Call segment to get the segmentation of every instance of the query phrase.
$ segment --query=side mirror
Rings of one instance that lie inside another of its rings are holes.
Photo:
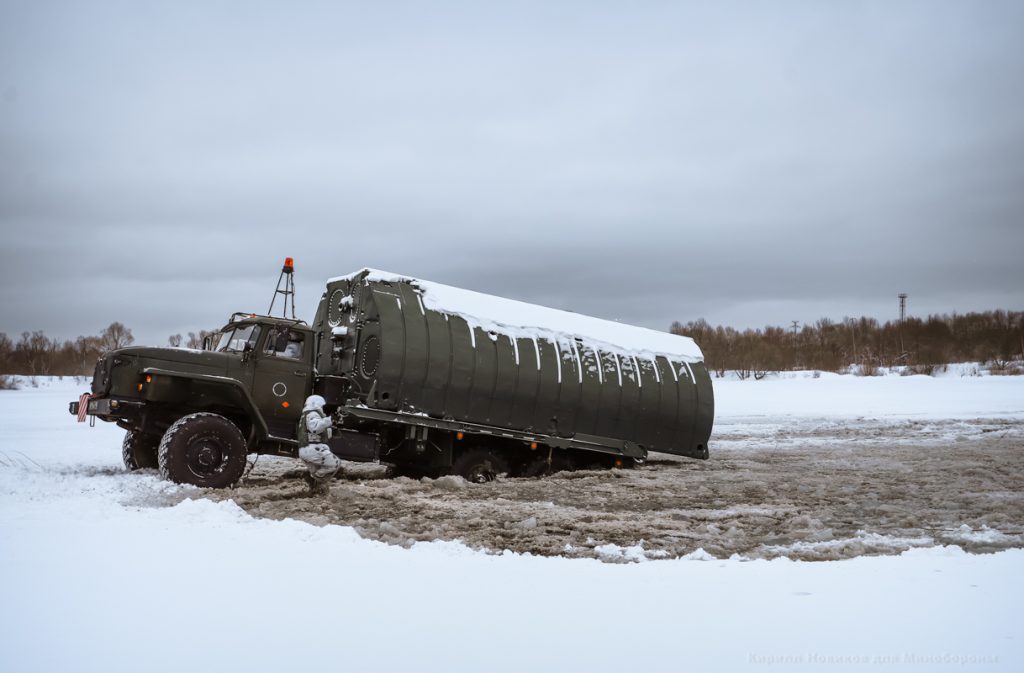
[[[207,351],[212,350],[212,336],[205,336],[202,341],[201,347],[203,351]]]

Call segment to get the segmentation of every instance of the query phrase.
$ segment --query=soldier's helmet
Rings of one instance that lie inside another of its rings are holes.
[[[310,395],[305,401],[303,411],[322,410],[326,403],[324,398],[319,395]]]

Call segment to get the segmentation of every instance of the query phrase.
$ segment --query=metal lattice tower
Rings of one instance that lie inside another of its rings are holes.
[[[295,288],[293,276],[294,268],[293,258],[287,257],[284,263],[267,315],[272,315],[273,307],[278,294],[284,295],[284,303],[282,317],[287,318],[289,299],[291,300],[291,309],[292,319],[295,319]]]
[[[899,302],[899,318],[901,324],[905,321],[906,313],[906,301],[908,296],[907,292],[898,294]]]

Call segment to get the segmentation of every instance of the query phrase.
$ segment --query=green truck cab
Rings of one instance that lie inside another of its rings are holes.
[[[128,469],[159,467],[166,477],[178,482],[214,487],[229,486],[241,477],[247,453],[296,455],[296,426],[305,399],[313,390],[314,333],[303,321],[236,313],[214,338],[207,341],[203,349],[130,347],[107,353],[96,362],[87,414],[118,425],[127,431],[123,446],[123,458]],[[71,403],[71,412],[77,414],[79,401]]]
[[[342,459],[388,463],[398,473],[413,476],[461,475],[472,481],[487,481],[499,475],[536,476],[563,469],[609,467],[642,463],[650,451],[707,459],[714,409],[712,384],[698,347],[690,339],[512,301],[370,269],[328,280],[312,322],[237,312],[200,350],[177,348],[125,348],[106,353],[97,363],[90,393],[69,405],[71,413],[115,423],[127,431],[121,451],[128,469],[157,468],[170,480],[207,487],[229,487],[243,475],[249,453],[297,457],[297,428],[305,398],[313,392],[324,397],[337,424],[329,448]],[[518,324],[495,322],[507,316],[517,317]],[[473,314],[492,311],[497,320]]]

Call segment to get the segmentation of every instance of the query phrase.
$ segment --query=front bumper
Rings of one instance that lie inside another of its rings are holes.
[[[133,416],[144,404],[137,400],[131,400],[116,398],[104,397],[104,398],[91,398],[88,403],[87,415],[108,418],[117,418]],[[80,413],[80,401],[69,402],[69,413],[76,416]]]

